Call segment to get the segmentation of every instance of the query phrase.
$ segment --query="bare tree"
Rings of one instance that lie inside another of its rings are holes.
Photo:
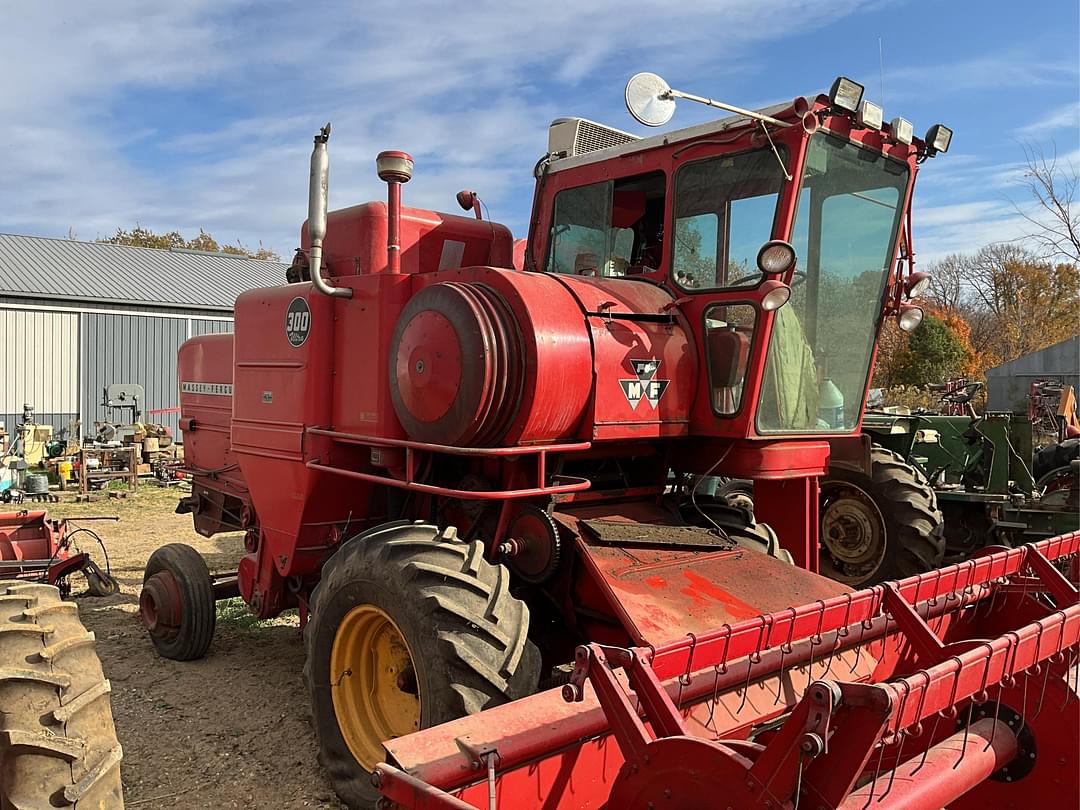
[[[968,283],[971,273],[971,256],[959,254],[951,254],[930,265],[927,269],[931,277],[930,285],[926,297],[940,309],[945,311],[958,312],[963,308],[968,298]]]
[[[1028,222],[1031,229],[1027,236],[1047,259],[1061,259],[1080,264],[1080,202],[1076,199],[1080,186],[1080,168],[1071,160],[1059,161],[1054,145],[1049,157],[1038,144],[1022,144],[1025,156],[1025,166],[1022,177],[1018,181],[1036,205],[1028,210],[1014,202],[1017,211]]]

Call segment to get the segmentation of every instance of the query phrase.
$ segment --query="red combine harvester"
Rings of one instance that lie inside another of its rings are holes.
[[[643,124],[665,123],[678,97],[729,109],[735,116],[645,140],[577,118],[556,120],[540,163],[528,239],[515,243],[506,227],[481,219],[475,193],[457,195],[475,219],[405,208],[399,197],[414,168],[405,152],[381,152],[376,163],[389,200],[327,213],[327,127],[315,138],[308,217],[286,286],[248,291],[236,303],[235,334],[194,337],[180,351],[181,422],[194,490],[181,504],[202,534],[242,530],[247,552],[234,575],[212,577],[197,552],[178,543],[158,550],[147,564],[140,610],[157,649],[172,659],[197,659],[212,642],[216,599],[239,594],[260,618],[299,607],[320,756],[338,793],[351,806],[447,808],[803,808],[1017,806],[1077,793],[1077,723],[1059,721],[1073,695],[1065,678],[1080,649],[1080,603],[1067,571],[1080,551],[1080,534],[990,554],[964,564],[855,592],[818,574],[818,490],[833,439],[857,435],[879,328],[889,316],[914,329],[922,312],[906,299],[924,278],[910,269],[910,198],[919,163],[947,149],[952,132],[938,124],[920,141],[903,118],[888,125],[857,83],[838,78],[830,93],[754,113],[675,91],[653,74],[638,74],[627,87],[627,106]],[[703,492],[717,476],[753,479],[757,516]]]

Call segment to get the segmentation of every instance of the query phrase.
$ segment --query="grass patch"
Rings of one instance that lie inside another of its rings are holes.
[[[298,615],[295,610],[289,610],[278,616],[270,619],[261,619],[251,613],[244,601],[238,597],[234,597],[216,602],[216,619],[218,626],[227,627],[235,631],[243,633],[256,631],[260,628],[276,626],[299,626]]]

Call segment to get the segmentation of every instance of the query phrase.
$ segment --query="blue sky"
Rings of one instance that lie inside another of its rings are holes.
[[[578,115],[637,132],[622,106],[623,84],[637,70],[657,71],[679,89],[757,107],[822,90],[841,72],[866,84],[868,99],[882,100],[878,39],[883,41],[885,118],[903,114],[920,133],[939,120],[956,130],[951,152],[925,164],[916,193],[916,249],[921,262],[1021,234],[1025,228],[1010,199],[1024,201],[1016,182],[1022,142],[1036,142],[1072,161],[1080,155],[1080,77],[1076,52],[1080,26],[1077,0],[1049,0],[1035,4],[906,0],[754,0],[633,4],[609,0],[397,3],[197,0],[169,3],[99,0],[93,3],[0,1],[0,231],[91,239],[134,224],[195,235],[201,226],[219,239],[266,245],[289,257],[306,213],[307,162],[315,129],[331,119],[331,208],[384,197],[374,171],[374,155],[382,148],[406,149],[416,157],[416,178],[404,189],[407,204],[455,211],[454,193],[465,186],[477,190],[492,214],[522,237],[531,200],[531,166],[546,147],[546,125],[557,116]],[[670,128],[706,121],[712,112],[682,103]]]

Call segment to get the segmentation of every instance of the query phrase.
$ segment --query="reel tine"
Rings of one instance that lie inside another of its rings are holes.
[[[746,680],[743,687],[742,698],[739,706],[736,711],[736,715],[740,714],[745,707],[748,699],[748,690],[753,668],[756,663],[760,662],[760,649],[762,644],[764,631],[766,624],[764,617],[758,617],[762,619],[759,631],[759,636],[756,648],[747,658],[747,667]]]
[[[1050,661],[1044,667],[1045,672],[1042,675],[1042,689],[1039,690],[1039,702],[1035,704],[1035,713],[1031,715],[1031,720],[1037,720],[1042,710],[1042,701],[1047,695],[1047,684],[1050,679]]]
[[[895,761],[898,765],[890,770],[889,780],[885,790],[878,800],[881,801],[891,792],[896,773],[896,769],[902,761],[902,754],[904,743],[907,733],[905,729],[899,729],[897,733],[898,745]],[[897,716],[902,718],[904,714],[904,709],[910,693],[910,687],[909,682],[904,682],[905,689],[897,712]]]
[[[707,729],[711,726],[714,734],[718,733],[715,722],[715,712],[718,701],[718,687],[720,672],[717,665],[714,665],[714,687],[712,699],[709,705],[709,718],[705,725]]]
[[[789,632],[787,640],[780,645],[780,655],[779,674],[776,695],[773,706],[778,705],[782,693],[785,669],[784,666],[784,659],[786,655],[792,652],[791,640],[792,642],[797,613],[794,607],[789,607],[791,614],[791,618],[789,624]]]
[[[872,621],[863,618],[860,623],[861,630],[858,644],[856,646],[856,654],[855,659],[849,671],[851,673],[855,672],[858,666],[860,660],[863,647],[863,640],[867,629],[869,629],[868,622],[872,627]]]
[[[678,698],[676,702],[677,707],[682,707],[682,701],[683,689],[691,683],[691,674],[693,670],[693,661],[697,643],[697,636],[691,632],[687,634],[691,641],[689,650],[686,670],[678,679],[679,686],[678,693]]]

